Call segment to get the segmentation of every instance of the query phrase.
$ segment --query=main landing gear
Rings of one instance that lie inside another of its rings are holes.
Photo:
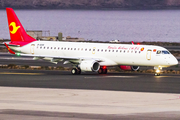
[[[105,65],[104,67],[100,67],[100,69],[98,71],[99,74],[107,74],[107,69]]]
[[[81,69],[77,67],[76,68],[72,68],[71,73],[72,75],[76,75],[81,74]],[[107,68],[105,67],[101,67],[100,69],[99,67],[98,73],[101,74],[107,74]]]
[[[81,69],[79,68],[73,68],[71,71],[72,74],[74,75],[81,74]]]

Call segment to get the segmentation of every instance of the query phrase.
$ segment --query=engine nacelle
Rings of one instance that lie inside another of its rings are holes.
[[[138,66],[128,66],[120,65],[122,66],[118,66],[123,70],[128,71],[135,71],[139,70],[140,67]]]
[[[100,66],[100,64],[98,62],[94,61],[83,61],[79,64],[79,69],[80,67],[81,71],[90,71],[97,72],[99,70]]]

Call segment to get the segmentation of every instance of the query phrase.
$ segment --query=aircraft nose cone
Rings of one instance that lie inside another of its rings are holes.
[[[178,60],[174,57],[171,61],[172,66],[173,65],[177,65],[178,64]]]

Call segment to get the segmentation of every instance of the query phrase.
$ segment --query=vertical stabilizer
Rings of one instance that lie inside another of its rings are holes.
[[[12,8],[6,8],[7,15],[8,21],[9,30],[10,34],[11,42],[8,44],[18,45],[22,46],[34,41],[36,41],[36,40],[27,34],[19,20],[14,11]]]

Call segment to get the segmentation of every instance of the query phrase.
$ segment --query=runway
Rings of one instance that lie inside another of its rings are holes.
[[[118,120],[120,119],[127,120],[135,119],[133,120],[162,120],[175,120],[180,118],[180,75],[174,74],[163,74],[160,76],[154,76],[153,74],[143,73],[125,73],[111,72],[106,75],[100,75],[96,73],[83,73],[80,75],[71,75],[70,71],[59,71],[37,70],[30,70],[0,69],[0,118],[4,120],[14,120],[15,118],[19,120],[29,120],[33,119],[40,120],[42,119],[47,120],[55,120],[59,119],[68,120]],[[1,59],[1,64],[7,63],[7,60],[10,63],[23,65],[29,63],[32,65],[43,65],[47,66],[53,63],[32,61],[30,57],[23,57],[24,60],[20,60],[11,56],[5,56],[9,59]]]
[[[23,87],[42,88],[75,89],[101,90],[123,91],[142,92],[146,92],[167,93],[180,93],[180,75],[168,74],[164,74],[161,76],[155,76],[152,74],[127,73],[110,73],[106,75],[100,75],[96,73],[82,73],[82,75],[71,75],[70,71],[57,71],[35,70],[18,70],[0,69],[0,86],[17,87]]]

